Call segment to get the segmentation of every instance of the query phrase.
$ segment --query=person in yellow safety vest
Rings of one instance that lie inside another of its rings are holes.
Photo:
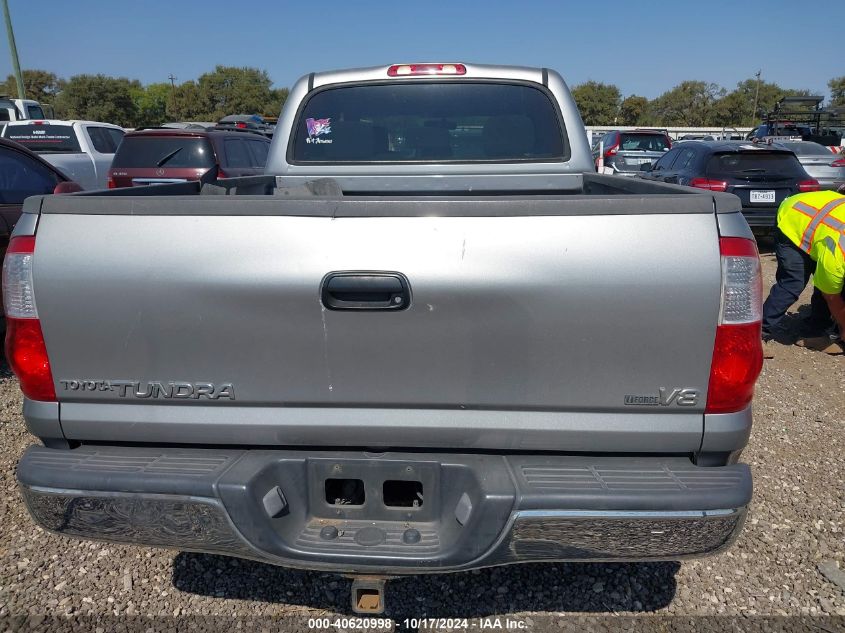
[[[776,281],[763,307],[763,336],[768,351],[777,326],[805,288],[812,273],[815,287],[812,303],[812,313],[807,326],[821,330],[830,327],[830,315],[834,319],[841,333],[845,333],[845,197],[845,185],[838,191],[816,191],[791,196],[782,202],[778,210],[775,240],[775,252],[777,263]],[[841,352],[841,345],[830,345],[826,351]],[[807,336],[824,334],[823,330],[804,335]]]

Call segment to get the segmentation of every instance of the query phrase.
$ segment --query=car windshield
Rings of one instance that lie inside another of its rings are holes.
[[[357,162],[462,162],[564,160],[567,156],[561,121],[551,100],[542,89],[520,84],[450,82],[417,82],[332,88],[318,92],[309,99],[299,116],[293,141],[293,161],[300,162],[352,163]]]
[[[65,153],[82,152],[74,128],[68,125],[31,124],[33,125],[7,125],[3,133],[4,137],[19,143],[31,150],[40,153]]]
[[[773,152],[757,150],[740,152],[717,153],[709,159],[707,167],[707,175],[722,176],[743,175],[755,173],[793,177],[800,177],[803,173],[803,169],[795,156],[787,152]]]
[[[209,140],[202,137],[186,136],[140,135],[136,136],[126,135],[123,139],[113,159],[112,168],[210,168],[216,163]]]
[[[660,133],[649,134],[635,133],[622,133],[620,136],[620,149],[626,151],[654,151],[661,152],[669,149],[669,142],[666,136]]]

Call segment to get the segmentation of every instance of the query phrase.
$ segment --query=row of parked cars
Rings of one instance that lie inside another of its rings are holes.
[[[214,123],[143,129],[127,132],[121,127],[101,122],[42,119],[7,121],[0,132],[0,262],[5,255],[11,233],[21,214],[23,201],[30,196],[47,194],[197,180],[207,175],[221,178],[262,174],[268,154],[273,130],[268,126],[256,126],[252,120],[236,116]]]
[[[834,154],[826,147],[810,141],[682,140],[673,142],[667,134],[654,130],[610,131],[593,144],[593,156],[598,171],[736,194],[742,202],[744,215],[752,228],[769,230],[773,227],[778,206],[786,198],[797,193],[822,189],[837,190],[845,185],[845,156]]]
[[[53,192],[60,184],[64,191],[74,183],[83,189],[114,188],[198,180],[210,174],[220,178],[262,174],[267,159],[273,127],[249,115],[233,115],[215,123],[188,122],[127,132],[112,124],[84,121],[36,120],[9,121],[2,129],[1,138],[10,140],[1,145],[0,203],[6,229],[6,241],[25,197]],[[766,142],[682,140],[673,142],[666,133],[654,130],[610,131],[593,144],[593,159],[604,172],[733,193],[742,200],[745,215],[752,227],[771,228],[779,202],[792,194],[819,189],[837,189],[845,185],[845,157],[835,155],[822,145],[807,141]]]
[[[0,136],[15,142],[39,155],[86,190],[198,179],[210,169],[218,169],[218,177],[260,174],[265,163],[272,134],[268,126],[257,127],[254,122],[233,117],[227,117],[215,124],[190,124],[183,126],[139,129],[128,133],[116,125],[87,121],[37,120],[12,121],[5,125]]]

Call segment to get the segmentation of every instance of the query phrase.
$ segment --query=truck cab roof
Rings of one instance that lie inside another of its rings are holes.
[[[314,72],[301,78],[297,83],[306,81],[312,89],[331,84],[370,82],[381,81],[416,81],[428,79],[508,79],[528,81],[542,84],[548,80],[549,69],[519,66],[460,63],[408,63]],[[399,69],[411,69],[406,73]],[[454,67],[457,71],[452,71],[449,67]],[[393,74],[388,74],[394,69]],[[442,67],[439,71],[436,67]]]

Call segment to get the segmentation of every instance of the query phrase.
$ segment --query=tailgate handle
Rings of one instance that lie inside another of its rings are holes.
[[[321,298],[323,306],[330,310],[405,310],[410,304],[410,288],[407,278],[399,272],[329,272],[324,278],[321,285]]]

